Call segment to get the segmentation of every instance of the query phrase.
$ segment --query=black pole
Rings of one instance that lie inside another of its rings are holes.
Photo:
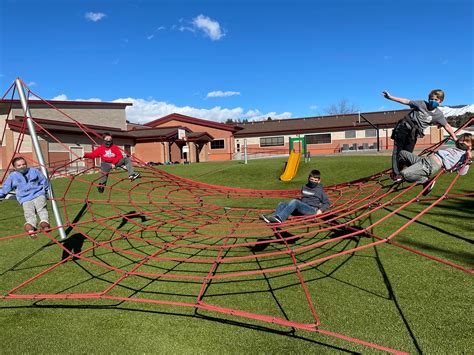
[[[378,124],[376,125],[375,125],[372,123],[366,118],[361,114],[359,114],[360,117],[364,119],[364,121],[365,121],[376,130],[377,144],[377,149],[378,153],[380,151],[379,134],[379,128]]]
[[[380,152],[380,139],[379,130],[379,126],[377,123],[376,127],[377,126],[376,130],[377,142],[377,152]]]

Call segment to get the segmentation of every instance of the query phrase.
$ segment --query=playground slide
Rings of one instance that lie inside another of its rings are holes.
[[[280,178],[281,181],[291,181],[296,175],[299,165],[302,153],[300,152],[295,152],[295,150],[292,150],[289,157],[284,171]]]

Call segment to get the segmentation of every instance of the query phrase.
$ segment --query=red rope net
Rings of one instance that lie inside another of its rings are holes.
[[[292,217],[278,226],[264,224],[258,216],[269,211],[258,206],[275,205],[278,200],[299,196],[299,190],[254,190],[208,185],[173,175],[153,167],[143,166],[138,168],[143,178],[130,183],[120,171],[111,172],[104,195],[96,192],[97,180],[97,168],[87,168],[80,172],[66,173],[74,160],[51,171],[53,177],[61,177],[54,183],[57,202],[61,206],[64,226],[68,239],[60,243],[55,227],[40,234],[49,239],[49,247],[62,251],[63,259],[17,273],[24,260],[8,271],[16,276],[0,299],[73,300],[97,299],[101,302],[123,301],[215,312],[277,325],[317,332],[385,351],[399,352],[393,349],[326,330],[322,326],[317,305],[317,292],[307,281],[324,272],[323,264],[387,243],[470,273],[474,270],[394,242],[395,237],[444,199],[461,195],[448,195],[460,175],[456,174],[440,198],[423,198],[419,185],[392,184],[387,171],[358,180],[325,188],[333,203],[329,211],[316,220],[313,216]],[[274,307],[274,313],[268,313],[266,293],[291,287],[293,301],[298,303],[298,313],[288,314],[280,307]],[[394,222],[393,217],[419,201],[425,202],[424,207],[407,220]],[[80,273],[80,278],[65,284],[50,281],[55,279],[64,280],[64,273]],[[0,238],[0,243],[28,236],[24,233]],[[38,132],[59,141],[35,121]],[[381,225],[387,233],[379,236],[376,231]],[[462,195],[473,197],[472,192]]]

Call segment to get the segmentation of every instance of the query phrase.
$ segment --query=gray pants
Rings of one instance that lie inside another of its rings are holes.
[[[22,205],[26,222],[30,224],[34,227],[36,227],[37,218],[35,214],[38,214],[40,218],[40,222],[47,222],[49,225],[49,219],[47,207],[47,200],[45,195],[40,195],[34,199],[23,203]]]
[[[440,167],[432,157],[420,157],[410,152],[404,150],[399,153],[399,164],[407,166],[400,173],[407,182],[425,183],[428,180],[430,176],[438,171]]]
[[[102,162],[101,165],[101,176],[99,180],[99,184],[102,185],[106,185],[109,173],[112,168],[112,163]],[[124,157],[116,164],[116,168],[117,167],[125,166],[128,172],[129,176],[135,173],[134,172],[134,171],[131,161],[128,157]]]

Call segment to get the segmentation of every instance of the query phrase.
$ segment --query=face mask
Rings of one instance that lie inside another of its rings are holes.
[[[309,181],[308,180],[307,186],[310,188],[314,188],[319,184],[314,182]]]
[[[113,144],[113,141],[111,140],[109,141],[104,141],[104,145],[106,148],[110,148]]]
[[[428,105],[430,110],[433,110],[439,106],[439,102],[435,100],[429,100]]]
[[[456,142],[455,144],[457,148],[462,150],[466,151],[468,150],[468,146],[465,143],[457,141]]]
[[[16,169],[16,171],[24,175],[25,174],[28,172],[28,167],[26,167],[22,168]]]

